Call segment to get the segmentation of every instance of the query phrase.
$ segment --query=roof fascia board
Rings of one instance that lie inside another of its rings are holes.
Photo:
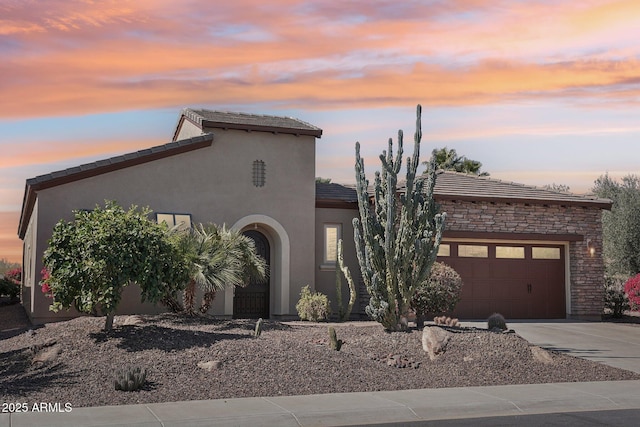
[[[343,200],[319,199],[317,199],[315,205],[316,208],[335,208],[357,210],[358,208],[358,202],[351,202]]]
[[[322,134],[322,130],[302,129],[283,127],[259,125],[231,123],[225,122],[220,122],[203,119],[201,127],[204,131],[204,128],[218,128],[225,129],[244,130],[248,132],[253,131],[275,133],[292,134],[297,136],[304,135],[313,136],[317,138],[320,138]]]

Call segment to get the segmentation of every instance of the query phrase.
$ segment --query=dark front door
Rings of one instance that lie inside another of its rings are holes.
[[[269,318],[270,293],[269,284],[269,277],[264,281],[260,282],[254,281],[250,282],[246,287],[236,287],[234,291],[234,318]],[[263,234],[256,230],[249,230],[242,233],[251,238],[255,243],[257,254],[264,258],[268,265],[270,258],[270,249],[268,240]]]

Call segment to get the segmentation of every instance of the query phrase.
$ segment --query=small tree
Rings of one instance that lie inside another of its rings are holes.
[[[608,273],[630,276],[640,273],[640,214],[640,177],[633,175],[624,176],[621,182],[615,181],[606,174],[596,179],[593,191],[597,196],[611,199],[613,203],[611,211],[604,211],[602,216],[603,228],[603,248],[605,263]]]
[[[364,161],[360,156],[360,145],[356,142],[356,174],[359,216],[353,220],[356,251],[364,283],[371,297],[365,311],[373,319],[381,323],[389,331],[406,330],[409,304],[418,286],[428,278],[432,265],[435,261],[442,236],[446,214],[440,214],[432,196],[436,178],[436,164],[433,156],[423,177],[416,176],[419,159],[421,136],[421,106],[418,104],[413,156],[407,159],[406,183],[402,192],[398,195],[398,174],[401,168],[403,149],[403,132],[398,131],[398,152],[394,159],[392,140],[389,138],[388,151],[380,155],[382,173],[376,171],[373,198],[374,206],[370,205],[369,184],[364,171]]]
[[[133,205],[127,212],[114,201],[106,201],[104,209],[98,206],[92,211],[74,211],[75,219],[69,222],[62,220],[55,225],[49,246],[44,255],[44,263],[49,274],[47,283],[53,296],[52,312],[74,307],[80,312],[105,316],[105,330],[111,330],[115,312],[120,301],[123,288],[136,282],[142,290],[142,300],[157,302],[170,288],[185,282],[186,271],[176,249],[167,238],[165,228],[148,218],[150,209],[139,210]]]

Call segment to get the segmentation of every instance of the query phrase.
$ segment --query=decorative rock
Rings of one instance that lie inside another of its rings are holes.
[[[40,344],[34,344],[30,346],[30,350],[32,355],[35,356],[39,353],[45,348],[54,346],[56,344],[56,340],[52,339],[50,339]]]
[[[424,351],[428,353],[431,360],[435,360],[436,356],[444,352],[450,339],[450,334],[445,330],[439,327],[425,327],[423,331],[422,340],[422,344]]]
[[[539,362],[547,364],[551,364],[553,363],[553,359],[551,355],[548,351],[537,346],[532,346],[531,345],[530,350],[535,360]]]
[[[215,360],[211,361],[205,362],[198,362],[197,366],[200,368],[205,370],[209,372],[219,369],[221,366],[221,361]]]
[[[37,365],[41,367],[45,365],[50,364],[57,358],[60,352],[60,345],[54,345],[38,352],[34,357],[31,364]]]
[[[138,325],[143,323],[144,322],[142,318],[140,316],[136,315],[130,315],[124,320],[122,324],[123,326],[134,325]]]

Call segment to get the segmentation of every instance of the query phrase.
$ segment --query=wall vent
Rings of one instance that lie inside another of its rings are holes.
[[[265,184],[265,162],[261,160],[255,160],[253,163],[253,182],[254,186],[259,187],[263,187]]]

